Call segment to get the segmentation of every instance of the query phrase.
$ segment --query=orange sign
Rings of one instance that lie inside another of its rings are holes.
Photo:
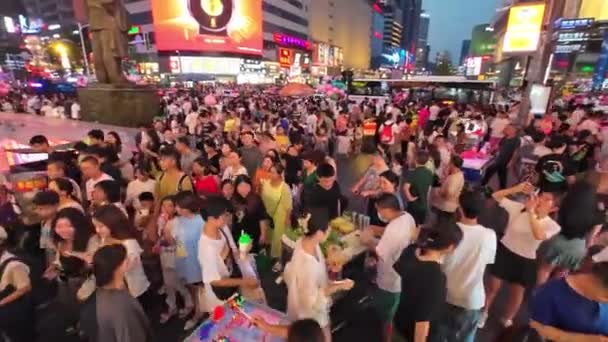
[[[545,8],[545,4],[533,4],[529,5],[514,6],[510,10],[508,22],[503,44],[503,52],[507,53],[526,52],[536,51],[539,43],[541,30],[543,22]]]
[[[172,51],[177,50],[188,51],[223,52],[252,55],[262,55],[263,49],[262,8],[262,0],[151,0],[157,49],[161,51]]]
[[[293,63],[293,50],[285,48],[278,48],[278,52],[279,56],[278,60],[281,66],[286,67],[290,67]]]

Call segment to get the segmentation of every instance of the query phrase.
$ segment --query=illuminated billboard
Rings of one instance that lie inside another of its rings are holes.
[[[595,20],[608,20],[608,1],[604,0],[583,0],[580,9],[579,14],[579,18],[595,18]]]
[[[195,51],[222,52],[255,55],[262,55],[263,49],[262,10],[262,0],[151,0],[157,49],[161,51],[180,50]]]
[[[505,32],[503,43],[503,52],[507,53],[528,52],[535,51],[539,43],[545,8],[545,4],[532,4],[530,5],[513,6],[510,10],[506,34]]]

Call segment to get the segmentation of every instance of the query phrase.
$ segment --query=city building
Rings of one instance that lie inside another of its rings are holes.
[[[417,70],[421,71],[425,71],[428,67],[430,48],[428,41],[428,35],[430,24],[430,14],[423,11],[420,15],[417,46],[416,48],[415,65]]]
[[[22,0],[27,12],[30,17],[42,19],[43,22],[50,24],[58,24],[64,26],[74,26],[75,22],[74,9],[74,0]]]
[[[308,0],[263,0],[262,4],[263,14],[264,50],[264,58],[267,60],[277,60],[279,51],[280,42],[276,42],[275,34],[280,34],[286,37],[292,37],[303,41],[307,41],[309,37],[309,29]]]
[[[470,52],[471,42],[470,38],[462,41],[460,54],[459,56],[458,65],[463,65]]]
[[[403,15],[401,9],[395,4],[390,5],[386,5],[382,6],[384,16],[383,39],[383,46],[385,50],[400,49],[402,46],[402,40],[403,26],[401,22]]]
[[[415,54],[418,42],[422,8],[422,0],[400,0],[402,12],[402,23],[403,29],[401,46],[411,54]]]
[[[310,38],[316,43],[327,44],[341,49],[341,53],[343,57],[343,66],[348,68],[365,69],[369,68],[371,56],[372,22],[372,7],[368,1],[364,0],[311,0],[308,6]]]

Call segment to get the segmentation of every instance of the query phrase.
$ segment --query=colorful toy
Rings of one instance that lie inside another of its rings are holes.
[[[222,320],[225,314],[225,311],[223,306],[216,306],[214,309],[212,316],[212,321],[216,322],[216,323]]]

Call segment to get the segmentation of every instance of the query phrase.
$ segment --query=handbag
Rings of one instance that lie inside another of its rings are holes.
[[[220,233],[223,235],[230,250],[228,254],[228,260],[232,265],[232,269],[229,278],[242,278],[242,273],[235,259],[232,251],[230,247],[230,243],[228,238],[224,231],[220,228]],[[220,287],[211,285],[213,291],[218,299],[224,301],[228,299],[233,295],[238,292],[238,286],[232,287]]]

